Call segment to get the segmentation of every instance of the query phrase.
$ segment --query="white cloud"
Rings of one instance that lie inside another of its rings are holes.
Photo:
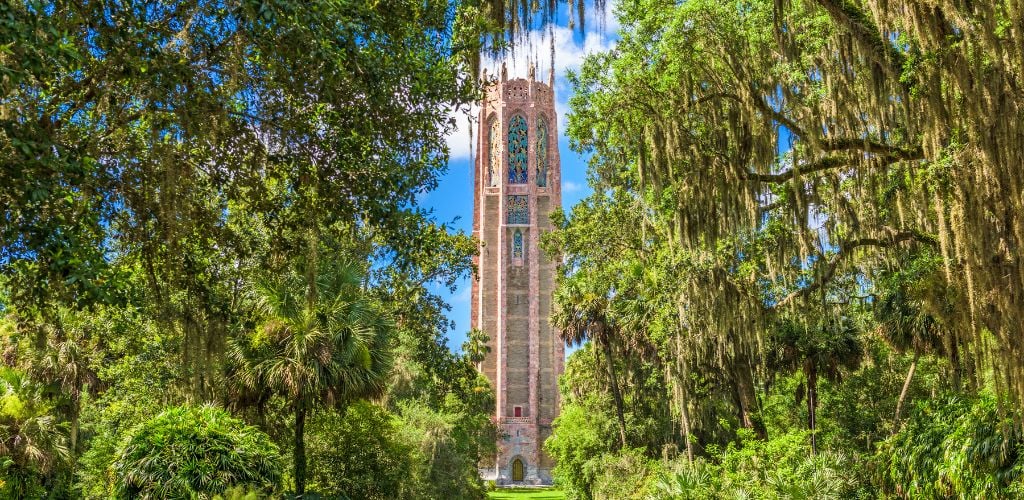
[[[446,137],[446,141],[449,148],[451,160],[464,159],[471,159],[473,153],[472,149],[475,138],[470,132],[472,130],[475,135],[476,116],[479,112],[479,106],[474,104],[471,108],[453,110],[449,113],[449,117],[455,119],[456,129]]]
[[[500,71],[502,60],[506,63],[510,77],[526,77],[531,62],[537,69],[537,79],[547,80],[552,62],[551,45],[552,35],[554,39],[554,67],[556,80],[563,80],[567,70],[578,70],[587,54],[610,50],[616,43],[606,32],[588,31],[581,35],[572,28],[550,24],[541,29],[531,31],[524,40],[520,41],[505,58],[485,58],[483,65],[492,76]]]
[[[563,181],[562,186],[562,191],[565,193],[575,193],[580,191],[584,188],[581,184],[571,181]]]
[[[469,303],[471,299],[471,287],[469,284],[465,284],[454,296],[453,294],[451,301],[454,303]]]
[[[518,40],[513,51],[502,58],[485,58],[481,64],[491,76],[500,73],[501,63],[505,62],[510,78],[527,77],[530,64],[535,65],[537,78],[542,81],[548,80],[551,64],[551,47],[552,35],[554,42],[554,59],[556,110],[559,117],[558,129],[563,137],[567,124],[568,98],[571,90],[565,77],[568,70],[578,70],[587,55],[610,50],[615,46],[614,31],[617,27],[609,5],[606,28],[600,31],[595,30],[598,25],[588,12],[588,31],[582,35],[569,27],[550,24],[541,29],[531,31],[523,40]],[[475,105],[469,112],[455,111],[450,115],[457,120],[457,129],[446,138],[452,160],[473,158],[472,143],[468,128],[474,125],[479,108]],[[471,126],[468,120],[469,116],[473,121]]]

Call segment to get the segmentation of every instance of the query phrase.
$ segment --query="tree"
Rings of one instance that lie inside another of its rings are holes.
[[[278,449],[266,434],[232,417],[222,409],[210,406],[171,408],[131,430],[121,445],[111,469],[113,476],[113,492],[117,498],[208,498],[213,495],[225,493],[229,488],[241,486],[255,488],[267,493],[277,490],[281,474],[282,465]]]
[[[773,1],[696,0],[674,4],[653,2],[621,14],[620,23],[628,35],[609,53],[589,57],[576,81],[568,131],[578,148],[594,152],[593,171],[600,186],[631,190],[669,234],[676,252],[712,256],[709,267],[724,278],[687,283],[685,296],[708,295],[715,336],[734,335],[748,345],[757,345],[766,318],[776,311],[813,315],[824,289],[852,273],[869,282],[874,272],[895,264],[908,253],[932,251],[941,258],[941,275],[952,303],[941,318],[959,351],[999,373],[998,383],[1019,406],[1024,399],[1024,370],[1017,359],[1024,345],[1021,323],[1010,319],[1023,309],[1024,265],[1011,254],[1024,230],[1019,159],[1024,153],[1022,121],[1004,119],[1021,113],[1019,48],[1023,42],[1014,0],[973,3],[942,2],[926,9],[912,1],[819,0]],[[759,290],[752,301],[735,301],[735,277],[753,269],[746,277]],[[983,349],[989,332],[997,338],[1000,349]]]
[[[957,349],[956,343],[950,341],[950,334],[940,318],[949,316],[945,310],[948,306],[934,287],[942,287],[941,278],[937,276],[937,260],[926,255],[912,261],[903,269],[884,275],[880,284],[881,292],[875,314],[878,324],[877,331],[883,339],[899,352],[911,352],[913,357],[897,401],[893,419],[898,425],[903,409],[921,354],[944,354]],[[952,372],[954,381],[953,386],[959,389],[959,366],[953,366]],[[950,354],[951,361],[956,365],[958,356]]]
[[[238,380],[248,391],[273,393],[285,397],[294,415],[294,461],[295,491],[300,497],[304,494],[307,470],[305,439],[305,423],[308,412],[317,407],[332,404],[342,407],[355,400],[381,394],[388,379],[391,362],[389,346],[394,326],[371,299],[362,285],[362,266],[347,261],[320,262],[312,290],[308,286],[306,269],[295,268],[279,277],[267,279],[253,290],[261,321],[256,328],[232,341],[230,353]]]
[[[558,330],[562,340],[571,345],[579,345],[588,340],[593,341],[603,354],[618,421],[621,448],[627,447],[623,397],[621,393],[615,368],[612,344],[614,340],[614,326],[610,324],[609,311],[609,295],[613,292],[601,283],[597,276],[580,272],[568,277],[561,276],[554,296],[554,311],[551,317],[551,322]]]
[[[472,329],[467,336],[467,341],[463,344],[462,349],[466,359],[476,366],[482,363],[491,350],[489,343],[490,339],[486,333],[479,329]]]
[[[0,491],[13,498],[27,498],[45,494],[43,486],[49,483],[50,476],[69,455],[65,435],[56,418],[51,414],[52,406],[43,398],[43,388],[21,372],[0,366]]]
[[[773,333],[771,358],[769,364],[776,369],[802,372],[806,382],[807,425],[810,432],[811,446],[812,453],[817,453],[816,431],[817,427],[818,387],[819,377],[836,383],[842,379],[842,369],[853,370],[859,367],[864,353],[859,337],[859,333],[849,318],[823,319],[816,322],[802,322],[784,318]],[[798,402],[804,395],[798,394]]]
[[[227,339],[246,310],[236,294],[252,269],[281,269],[306,247],[307,232],[324,233],[340,224],[367,229],[383,262],[404,264],[451,251],[450,244],[424,249],[419,245],[444,229],[418,206],[417,196],[434,188],[447,167],[446,135],[456,127],[450,112],[475,100],[477,82],[467,74],[469,60],[476,58],[475,14],[461,3],[361,2],[314,4],[289,0],[225,3],[209,0],[175,2],[69,3],[44,0],[1,4],[0,63],[0,204],[8,209],[0,228],[0,265],[11,304],[32,318],[49,319],[58,305],[74,308],[130,302],[185,339],[177,349],[198,399],[215,399]],[[137,276],[145,284],[127,291],[120,287]],[[451,234],[456,243],[470,238]]]
[[[90,351],[93,340],[89,319],[85,313],[77,314],[66,308],[59,308],[53,322],[53,331],[47,335],[47,344],[39,358],[32,363],[33,376],[46,384],[51,384],[57,387],[60,396],[67,398],[70,439],[69,446],[73,466],[79,452],[79,439],[82,392],[87,391],[97,392],[99,380],[93,360],[95,353]]]

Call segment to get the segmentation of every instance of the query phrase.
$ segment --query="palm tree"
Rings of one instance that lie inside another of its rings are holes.
[[[463,343],[462,349],[468,361],[477,366],[486,359],[487,354],[491,351],[489,344],[490,338],[486,333],[479,329],[474,328],[467,334],[467,341]]]
[[[612,345],[614,325],[610,324],[609,315],[610,287],[604,287],[597,279],[581,271],[562,280],[554,295],[554,311],[551,317],[551,322],[558,330],[562,340],[571,345],[580,345],[590,339],[603,351],[611,390],[615,406],[620,434],[620,443],[623,448],[627,447],[624,414],[624,403],[615,372]]]
[[[898,286],[880,298],[875,314],[878,324],[878,334],[897,351],[903,353],[913,351],[913,358],[897,401],[894,418],[894,422],[898,423],[921,354],[928,352],[942,354],[944,350],[943,338],[947,335],[946,327],[933,315],[928,313],[924,302],[911,296],[906,287]]]
[[[388,346],[394,327],[362,286],[362,267],[350,262],[321,263],[311,275],[297,268],[274,280],[263,282],[255,288],[255,299],[263,321],[252,331],[230,343],[230,354],[238,381],[249,391],[278,394],[288,399],[294,413],[294,465],[296,495],[304,496],[307,464],[304,437],[306,414],[315,407],[327,404],[343,406],[349,401],[381,394],[385,388],[392,360]]]
[[[10,368],[0,367],[0,467],[8,481],[3,490],[16,498],[26,498],[38,495],[42,480],[52,472],[57,464],[65,460],[68,455],[64,434],[57,420],[50,412],[51,408],[43,396],[43,389],[22,373]]]
[[[847,317],[837,319],[825,319],[816,324],[806,324],[791,320],[783,320],[773,333],[772,341],[773,347],[770,363],[776,370],[793,371],[801,371],[806,379],[806,395],[808,415],[808,428],[811,434],[811,452],[816,454],[816,411],[818,403],[817,389],[819,377],[823,377],[827,380],[837,382],[841,380],[843,369],[854,370],[860,366],[864,353],[858,331]]]
[[[95,393],[99,378],[89,358],[88,345],[88,326],[84,321],[84,315],[77,315],[67,308],[59,308],[55,315],[55,320],[47,339],[46,347],[37,361],[32,364],[31,371],[35,378],[46,384],[55,385],[68,400],[68,418],[70,422],[70,446],[72,461],[77,457],[80,413],[82,391],[88,389]]]

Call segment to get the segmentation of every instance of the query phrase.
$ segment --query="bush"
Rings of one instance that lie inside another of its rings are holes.
[[[553,473],[557,484],[563,488],[568,499],[592,499],[593,488],[598,475],[602,473],[602,456],[610,452],[610,443],[615,443],[617,438],[615,423],[605,412],[594,412],[580,404],[565,404],[555,421],[553,433],[544,443],[544,450],[556,461]]]
[[[954,397],[924,402],[918,405],[905,425],[899,432],[881,444],[874,460],[875,478],[881,491],[904,498],[1018,498],[1024,493],[1023,462],[1020,457],[1024,446],[1019,427],[1012,415],[1000,414],[994,395],[983,395],[977,398]]]
[[[178,407],[167,410],[133,429],[119,447],[112,469],[114,496],[121,498],[205,498],[224,493],[232,486],[248,486],[269,492],[276,488],[281,476],[281,458],[277,448],[263,432],[232,417],[223,410],[209,406],[197,407]]]
[[[488,416],[466,406],[450,393],[444,400],[443,410],[439,411],[415,402],[404,402],[399,409],[402,426],[401,439],[414,447],[413,466],[409,473],[410,477],[415,479],[415,491],[409,491],[405,498],[442,498],[452,500],[481,500],[486,498],[486,486],[480,478],[477,465],[483,457],[493,455],[496,431]]]
[[[335,411],[322,411],[314,416],[307,431],[307,445],[310,458],[309,489],[325,496],[356,498],[369,500],[402,498],[411,466],[412,447],[397,438],[398,430],[394,417],[384,409],[372,403],[363,401],[351,405],[344,416]]]
[[[651,487],[656,493],[651,496],[656,499],[689,500],[719,498],[747,498],[766,499],[789,498],[840,499],[869,497],[860,480],[855,458],[841,453],[829,452],[811,455],[806,432],[792,432],[764,441],[754,439],[749,431],[741,430],[739,442],[730,443],[726,449],[712,457],[719,463],[697,459],[692,464],[682,459],[671,465],[671,470],[655,480]]]
[[[642,448],[627,449],[615,454],[606,454],[590,464],[597,467],[592,473],[594,478],[593,489],[593,499],[604,500],[646,499],[652,494],[648,489],[660,471],[660,462],[646,457]]]

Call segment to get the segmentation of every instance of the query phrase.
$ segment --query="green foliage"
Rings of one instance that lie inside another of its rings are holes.
[[[446,351],[447,306],[431,289],[437,283],[451,287],[471,270],[475,241],[437,221],[417,204],[421,194],[434,188],[448,166],[446,136],[456,128],[450,113],[477,98],[478,83],[469,71],[478,59],[479,35],[490,28],[482,5],[449,1],[308,3],[286,0],[232,2],[190,1],[65,4],[46,0],[0,4],[0,203],[5,209],[0,235],[0,360],[23,374],[25,391],[7,398],[2,437],[37,434],[29,461],[16,446],[2,453],[3,496],[38,496],[108,498],[119,446],[133,428],[153,420],[160,409],[197,401],[217,401],[268,432],[281,448],[301,450],[302,414],[313,408],[355,404],[369,396],[383,395],[389,416],[413,399],[451,426],[447,458],[423,470],[457,470],[458,480],[440,481],[456,495],[477,490],[467,471],[493,446],[494,432],[487,415],[494,396],[466,361]],[[390,358],[394,346],[419,370],[410,380],[392,376]],[[423,440],[392,429],[384,439],[401,449],[419,450]],[[279,467],[280,483],[303,477],[301,453]],[[366,485],[372,472],[346,475],[347,479]],[[253,496],[253,490],[235,487],[225,497]],[[343,261],[352,268],[331,275]]]
[[[738,442],[732,443],[713,457],[714,462],[701,459],[691,463],[680,459],[657,479],[654,486],[657,491],[651,498],[664,499],[701,499],[724,498],[778,499],[827,499],[868,498],[866,486],[863,482],[863,475],[858,469],[857,457],[837,452],[828,452],[812,456],[805,431],[784,434],[766,441],[756,439],[745,431]]]
[[[98,376],[105,388],[97,395],[85,394],[82,403],[82,437],[89,444],[80,457],[75,471],[77,491],[85,498],[105,498],[109,496],[108,485],[112,484],[111,469],[118,447],[131,429],[153,418],[163,409],[180,403],[185,377],[181,366],[174,357],[166,354],[175,351],[178,339],[157,327],[155,322],[130,311],[116,311],[121,314],[96,314],[106,323],[103,338],[107,339],[107,363],[98,369]]]
[[[264,401],[271,395],[282,396],[292,408],[294,413],[294,473],[297,495],[304,494],[307,466],[304,426],[308,412],[332,402],[341,405],[383,393],[392,363],[390,344],[395,326],[363,289],[361,266],[339,259],[329,261],[315,268],[316,261],[304,261],[302,269],[294,269],[255,287],[258,323],[254,330],[231,342],[232,371],[243,391],[249,392],[254,401]]]
[[[414,461],[408,473],[414,478],[415,490],[408,496],[418,498],[444,498],[472,500],[485,498],[486,494],[485,484],[480,478],[477,465],[481,460],[494,454],[497,431],[491,422],[489,413],[469,407],[452,393],[446,399],[442,408],[435,409],[414,401],[407,402],[399,406],[399,418],[401,429],[401,439],[414,447]]]
[[[310,436],[308,447],[310,455],[316,457],[310,468],[310,489],[326,497],[374,500],[386,500],[411,497],[411,493],[417,491],[419,478],[410,473],[413,467],[412,444],[400,439],[400,422],[384,408],[368,402],[357,402],[347,408],[343,415],[336,411],[326,410],[315,413],[307,430]]]
[[[0,366],[0,492],[4,497],[19,498],[44,497],[53,486],[53,471],[65,463],[69,457],[66,438],[58,420],[51,414],[52,408],[43,397],[42,387],[30,380],[24,373]]]
[[[593,498],[597,500],[608,500],[625,499],[645,500],[650,497],[651,493],[650,485],[660,469],[660,464],[646,456],[644,449],[626,449],[614,454],[603,455],[599,461],[594,464],[596,475],[593,487]]]
[[[987,393],[975,398],[956,396],[933,399],[919,403],[902,429],[892,437],[880,444],[874,462],[875,476],[882,491],[903,498],[1008,498],[1024,494],[1024,461],[1022,457],[1024,445],[1016,413],[1008,416],[1000,412],[995,398]]]
[[[130,431],[118,449],[116,458],[111,468],[113,480],[112,491],[117,498],[183,498],[188,497],[209,498],[236,486],[252,486],[268,492],[278,489],[282,466],[278,449],[263,432],[232,417],[223,410],[209,406],[197,407],[178,407],[167,410]]]
[[[602,470],[599,464],[603,454],[610,452],[616,437],[614,418],[605,412],[592,413],[591,408],[576,404],[567,404],[562,407],[560,415],[556,418],[553,434],[544,442],[544,449],[555,461],[554,476],[558,485],[565,490],[568,499],[590,498],[592,488]]]

